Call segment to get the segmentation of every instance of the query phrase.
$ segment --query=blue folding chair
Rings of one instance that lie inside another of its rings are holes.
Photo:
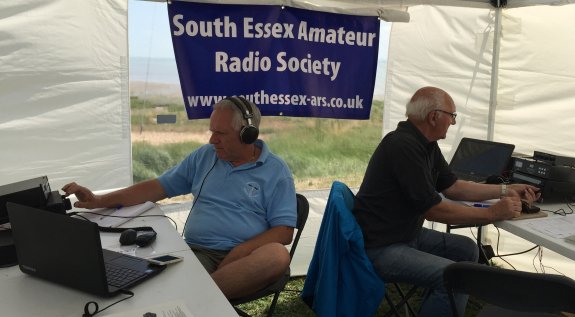
[[[362,232],[352,212],[354,204],[354,195],[347,185],[336,180],[332,185],[323,217],[314,251],[301,296],[303,300],[318,316],[374,316],[385,294],[385,285],[373,267],[365,252]],[[385,296],[393,311],[397,315],[397,305],[393,304],[390,298]],[[406,303],[404,298],[401,303]]]

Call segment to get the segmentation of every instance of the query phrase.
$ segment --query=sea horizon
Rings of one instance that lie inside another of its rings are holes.
[[[147,95],[153,95],[158,94],[163,95],[167,94],[170,95],[174,94],[174,90],[181,92],[178,72],[176,63],[174,58],[140,57],[130,57],[130,83],[136,82],[149,84],[145,87]],[[385,80],[387,60],[378,60],[374,93],[374,99],[383,99],[385,88]],[[133,89],[136,95],[141,95],[141,88]]]

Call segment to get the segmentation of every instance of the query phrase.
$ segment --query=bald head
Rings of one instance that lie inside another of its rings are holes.
[[[427,114],[436,109],[445,109],[450,107],[454,104],[453,100],[447,92],[439,88],[433,87],[423,87],[416,91],[406,106],[406,116],[412,121],[420,121],[425,120]]]

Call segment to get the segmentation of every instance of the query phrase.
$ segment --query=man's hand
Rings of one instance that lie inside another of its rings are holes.
[[[540,189],[534,186],[525,184],[509,184],[508,187],[508,196],[514,196],[518,197],[523,200],[524,200],[530,205],[535,201],[536,201],[541,197]]]
[[[79,185],[74,182],[62,186],[62,190],[64,191],[66,197],[73,194],[77,197],[78,201],[74,203],[74,207],[88,209],[92,209],[100,207],[98,204],[99,202],[98,196],[94,195],[92,191],[85,187]]]
[[[510,197],[503,197],[495,204],[488,208],[492,213],[493,221],[505,220],[513,218],[519,216],[521,213],[522,207],[521,200],[516,196]]]

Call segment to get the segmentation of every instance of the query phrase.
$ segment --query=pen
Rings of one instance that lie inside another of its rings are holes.
[[[486,208],[490,207],[490,205],[489,204],[475,203],[474,202],[473,207]]]

